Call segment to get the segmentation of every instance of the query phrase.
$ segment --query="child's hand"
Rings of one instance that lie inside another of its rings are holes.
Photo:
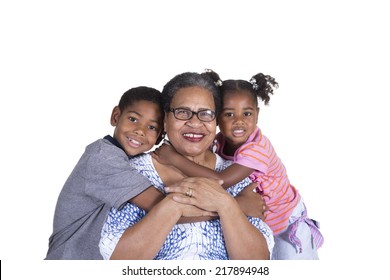
[[[152,157],[159,162],[159,163],[168,165],[172,165],[173,163],[174,156],[178,154],[172,145],[163,143],[160,147],[159,147],[152,153]]]
[[[257,183],[252,183],[244,189],[236,196],[236,200],[240,206],[241,210],[243,211],[246,216],[255,217],[259,218],[263,220],[265,219],[265,212],[267,208],[264,200],[262,196],[258,193],[253,190],[257,187]]]

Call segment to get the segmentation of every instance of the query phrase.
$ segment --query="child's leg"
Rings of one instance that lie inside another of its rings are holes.
[[[301,201],[294,210],[290,219],[290,224],[287,229],[283,232],[275,236],[275,244],[272,255],[272,260],[315,260],[319,259],[318,257],[317,248],[313,241],[313,235],[311,227],[316,226],[316,225],[313,221],[306,217],[306,210],[304,205],[302,201]],[[299,240],[300,246],[298,246],[290,241],[290,238],[294,231],[296,227],[295,239]],[[315,234],[320,234],[319,231]]]
[[[275,245],[273,250],[272,259],[277,260],[316,260],[320,258],[318,258],[317,249],[312,244],[312,239],[311,232],[309,226],[305,223],[300,223],[297,230],[296,235],[301,241],[302,245],[302,251],[300,254],[296,247],[289,240],[289,229],[274,237]]]

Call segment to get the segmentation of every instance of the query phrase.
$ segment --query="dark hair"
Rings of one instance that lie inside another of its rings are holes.
[[[161,111],[162,112],[163,112],[162,105],[161,92],[153,88],[142,86],[139,87],[131,88],[123,94],[119,102],[118,106],[121,112],[122,112],[129,106],[136,102],[141,101],[149,101],[158,105]]]
[[[173,98],[179,89],[193,87],[199,87],[210,91],[213,97],[215,105],[215,109],[217,116],[221,110],[221,96],[218,88],[214,82],[213,79],[204,73],[201,74],[193,72],[186,72],[181,74],[177,75],[168,82],[164,87],[162,91],[162,100],[163,108],[165,112],[169,112],[171,103]]]
[[[270,99],[270,95],[273,94],[273,89],[278,87],[278,84],[273,77],[259,73],[253,76],[250,81],[240,80],[234,80],[230,79],[222,82],[218,74],[212,70],[208,70],[205,74],[212,78],[216,84],[221,84],[220,91],[222,96],[226,93],[232,91],[238,91],[245,90],[250,92],[253,96],[255,100],[256,106],[258,106],[258,98],[261,98],[265,105],[268,105]]]

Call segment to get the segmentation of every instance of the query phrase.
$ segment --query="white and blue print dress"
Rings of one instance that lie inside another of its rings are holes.
[[[214,220],[182,224],[177,224],[173,227],[161,249],[154,259],[159,260],[184,259],[221,260],[229,259],[225,246],[221,224],[219,218]],[[112,208],[102,229],[100,244],[99,242],[100,251],[104,259],[109,259],[124,231],[138,222],[147,214],[144,210],[131,203],[128,203],[120,210]],[[141,174],[147,177],[154,186],[164,193],[164,185],[161,179],[157,173],[152,162],[152,157],[148,154],[134,157],[131,161],[132,166]],[[271,254],[274,244],[273,234],[270,228],[259,218],[248,217],[249,222],[253,224],[264,236],[266,240],[270,254]],[[251,183],[250,179],[246,179],[241,182],[231,187],[227,191],[234,197],[244,188]],[[216,171],[220,172],[233,163],[223,159],[216,154],[217,159],[216,164]]]

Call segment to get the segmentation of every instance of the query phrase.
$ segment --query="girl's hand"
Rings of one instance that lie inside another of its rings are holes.
[[[257,183],[252,183],[244,189],[236,196],[236,200],[238,203],[241,209],[245,214],[247,216],[260,218],[260,219],[264,220],[265,218],[266,205],[263,197],[258,193],[255,190],[257,186]]]

